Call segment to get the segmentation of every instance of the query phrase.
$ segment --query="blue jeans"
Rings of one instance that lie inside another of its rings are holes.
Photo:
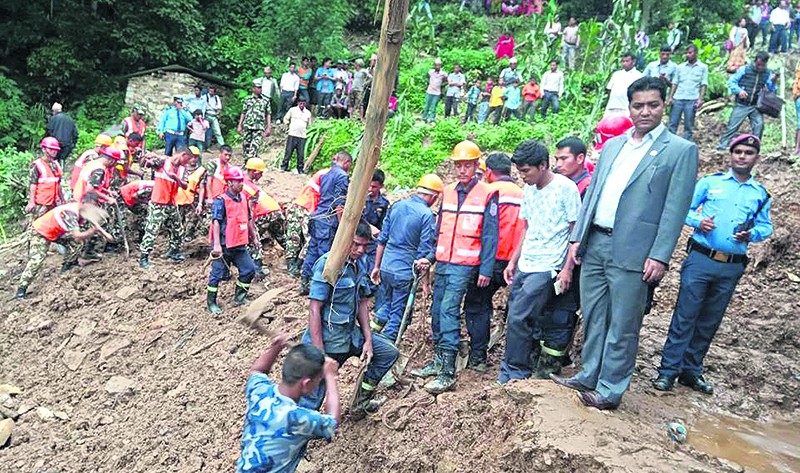
[[[475,119],[474,114],[475,116],[475,110],[478,104],[474,103],[468,103],[464,120],[465,123],[469,121],[474,121]]]
[[[386,338],[393,342],[395,341],[401,327],[402,318],[411,289],[413,283],[412,279],[400,278],[394,274],[386,271],[381,271],[381,283],[378,288],[376,298],[376,318],[378,322],[384,325],[382,333]],[[408,326],[411,322],[411,318],[412,312],[407,321]]]
[[[498,290],[507,285],[503,277],[503,273],[509,262],[497,259],[494,266],[493,274],[488,286],[482,288],[477,286],[477,279],[471,282],[465,296],[464,305],[464,314],[470,339],[470,350],[479,357],[485,358],[489,343],[491,319],[493,314],[493,297]]]
[[[336,232],[336,227],[323,223],[319,220],[311,220],[309,223],[309,240],[302,268],[302,277],[311,278],[313,271],[313,267],[319,257],[330,251]]]
[[[438,263],[433,292],[433,301],[431,310],[432,322],[433,346],[444,351],[457,352],[460,339],[460,319],[462,302],[467,291],[469,284],[475,279],[478,267],[455,265],[450,265],[450,274],[440,274],[442,263]]]
[[[773,25],[773,30],[770,38],[769,51],[770,53],[783,52],[787,52],[786,37],[786,27],[783,25]]]
[[[791,48],[793,38],[798,38],[798,41],[800,41],[800,19],[794,19],[791,24],[790,32],[788,36],[789,36],[788,43],[789,48]],[[800,42],[798,44],[800,47]]]
[[[244,284],[249,284],[252,280],[255,274],[256,268],[246,245],[237,247],[231,248],[223,247],[223,253],[222,258],[212,260],[208,285],[212,287],[218,287],[219,283],[230,278],[229,266],[232,265],[238,269],[239,273],[238,281]]]
[[[552,108],[552,113],[557,114],[560,109],[560,104],[558,94],[555,92],[548,91],[544,91],[541,107],[541,114],[543,118],[546,118],[548,107]]]
[[[680,289],[671,322],[667,339],[664,345],[659,375],[673,377],[683,374],[693,377],[703,375],[703,360],[718,329],[737,284],[746,267],[741,263],[725,263],[716,261],[696,251],[692,251],[683,263],[681,271]]]
[[[185,147],[187,142],[184,134],[177,134],[166,132],[164,134],[166,143],[165,154],[167,156],[172,156],[174,151]]]
[[[506,331],[506,346],[498,378],[499,383],[505,383],[512,379],[525,379],[531,376],[533,368],[533,360],[537,359],[541,348],[545,315],[545,308],[554,295],[553,280],[550,272],[528,273],[516,271],[509,299],[509,310]]]
[[[673,134],[677,134],[678,127],[683,115],[684,123],[684,132],[683,136],[686,140],[693,141],[693,130],[696,110],[695,109],[696,100],[679,100],[677,99],[673,101],[670,117],[669,129]]]
[[[762,48],[767,42],[767,37],[769,30],[769,26],[770,24],[768,19],[762,19],[759,25],[762,35]],[[755,48],[755,45],[751,45],[751,47]]]
[[[373,357],[365,373],[365,380],[377,384],[392,367],[399,355],[398,349],[383,336],[379,334],[372,334]],[[352,341],[349,353],[326,353],[326,355],[336,360],[340,367],[350,358],[361,356],[364,343],[364,337],[360,327],[356,324],[353,330]],[[321,407],[325,396],[326,388],[324,379],[320,384],[318,389],[313,393],[302,397],[298,403],[302,407],[317,410]],[[309,329],[307,330],[302,339],[302,343],[312,345]]]
[[[422,115],[423,121],[427,122],[431,121],[435,121],[437,112],[437,107],[440,100],[440,95],[430,94],[426,93],[425,98],[425,103]]]
[[[763,115],[757,110],[755,106],[748,106],[737,103],[731,113],[726,131],[721,138],[717,149],[727,150],[730,141],[738,131],[744,120],[749,118],[752,130],[752,134],[760,138],[763,131],[764,122]]]
[[[488,116],[489,112],[489,108],[488,101],[481,101],[478,107],[478,118],[477,120],[478,124],[483,124],[486,120]]]

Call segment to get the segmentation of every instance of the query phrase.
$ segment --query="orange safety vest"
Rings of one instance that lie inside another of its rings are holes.
[[[243,192],[250,201],[256,196],[256,202],[253,208],[253,220],[274,212],[281,210],[280,204],[272,197],[265,192],[256,184],[249,179],[245,178],[243,185]]]
[[[233,248],[249,244],[248,213],[248,205],[247,196],[242,193],[238,194],[240,198],[239,203],[229,196],[227,192],[222,194],[222,198],[225,206],[226,219],[225,232],[225,248]],[[209,238],[212,249],[214,244],[213,237],[213,224],[209,232]]]
[[[224,178],[224,170],[219,159],[218,158],[211,161],[216,164],[214,175],[210,177],[210,183],[209,187],[210,197],[212,200],[218,198],[224,193],[227,188]]]
[[[146,123],[141,119],[136,121],[131,117],[129,116],[125,118],[124,117],[123,122],[125,126],[125,131],[124,135],[126,138],[130,135],[134,133],[139,134],[142,138],[143,143],[145,134],[146,127]],[[138,146],[141,147],[142,143]]]
[[[440,225],[436,249],[436,261],[469,266],[478,266],[480,262],[481,236],[484,212],[490,197],[496,192],[487,184],[479,180],[467,195],[460,209],[458,207],[458,194],[455,183],[446,186],[443,192],[440,219]]]
[[[99,153],[97,149],[90,149],[81,154],[79,158],[74,162],[71,172],[70,179],[70,189],[74,189],[76,183],[80,175],[81,171],[83,167],[87,163],[99,158]]]
[[[498,205],[499,237],[496,258],[503,261],[509,261],[514,251],[516,244],[521,241],[523,233],[523,225],[519,218],[521,207],[523,194],[523,190],[513,182],[505,181],[497,181],[488,185],[491,190],[498,193]]]
[[[44,238],[50,241],[55,241],[68,232],[65,221],[65,213],[71,213],[78,217],[79,215],[79,202],[72,202],[67,204],[56,207],[35,220],[32,225],[35,231]]]
[[[188,179],[186,189],[178,188],[176,199],[176,205],[180,206],[193,204],[198,193],[199,185],[205,174],[206,168],[201,166],[193,172]]]
[[[55,165],[55,172],[52,167],[41,158],[34,161],[33,165],[37,168],[39,175],[34,193],[34,203],[38,205],[43,205],[47,206],[54,205],[57,199],[60,186],[61,177],[63,173],[61,167],[58,162],[52,161]]]
[[[312,176],[303,188],[294,202],[295,204],[304,208],[310,212],[308,213],[313,213],[316,211],[320,198],[320,194],[321,178],[330,171],[330,168],[323,168]]]
[[[95,160],[90,162],[83,167],[73,190],[73,198],[76,202],[80,202],[83,197],[89,190],[89,181],[91,174],[97,170],[103,170],[104,174],[104,178],[99,188],[101,190],[106,190],[109,186],[111,178],[111,173],[110,169],[106,168],[103,160]]]
[[[128,207],[132,207],[140,202],[136,199],[136,194],[145,189],[152,189],[154,185],[154,181],[148,180],[137,180],[124,185],[120,189],[120,194],[123,200]]]
[[[153,191],[151,195],[151,202],[163,205],[176,205],[176,200],[177,192],[180,187],[176,181],[166,174],[166,172],[175,172],[179,177],[183,169],[179,167],[175,171],[172,160],[167,158],[161,169],[155,171]]]

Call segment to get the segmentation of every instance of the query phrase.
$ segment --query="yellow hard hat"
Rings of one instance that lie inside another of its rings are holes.
[[[121,151],[126,151],[128,150],[126,138],[122,136],[118,136],[114,138],[113,143],[114,148],[115,148]]]
[[[201,154],[201,152],[199,148],[195,146],[189,146],[188,149],[192,155],[196,156],[200,156]]]
[[[245,169],[263,172],[266,170],[266,166],[265,162],[261,159],[256,157],[257,158],[249,158],[246,162]]]
[[[95,144],[99,146],[110,146],[114,143],[112,139],[109,135],[104,133],[99,133],[96,137],[94,141]]]
[[[442,193],[444,185],[443,182],[439,176],[435,174],[426,174],[420,178],[420,179],[416,187],[420,187],[434,191],[438,193]]]
[[[481,152],[478,146],[473,141],[465,140],[455,146],[451,155],[450,159],[454,161],[465,161],[476,160],[480,158]]]
[[[482,159],[479,159],[478,169],[484,172],[487,170],[487,167],[485,159],[481,158]]]

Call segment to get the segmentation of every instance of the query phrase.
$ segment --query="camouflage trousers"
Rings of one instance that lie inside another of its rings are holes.
[[[29,242],[28,259],[26,266],[20,278],[19,287],[23,287],[27,288],[40,272],[42,268],[48,252],[51,242],[36,232],[32,232]],[[81,247],[80,243],[71,239],[63,238],[58,242],[67,247],[67,253],[64,257],[64,263],[72,263],[77,261],[79,256]]]
[[[132,218],[128,222],[127,228],[129,237],[135,234],[137,243],[141,242],[143,238],[148,210],[147,204],[135,204],[134,206],[129,208]]]
[[[155,246],[155,242],[162,226],[165,224],[169,235],[169,248],[176,251],[180,250],[183,240],[183,227],[177,206],[168,204],[158,204],[151,201],[148,206],[148,210],[144,234],[140,247],[140,252],[144,254],[149,254]]]
[[[273,240],[281,246],[285,248],[286,244],[284,237],[285,233],[285,220],[282,212],[277,211],[270,213],[255,220],[255,224],[262,246],[266,246],[271,245]],[[262,251],[257,251],[252,243],[248,245],[251,257],[260,269],[261,266]]]
[[[208,212],[198,216],[196,213],[196,208],[194,204],[185,205],[179,206],[179,211],[184,227],[184,240],[188,242],[195,239],[198,235],[204,235],[203,231],[205,228],[205,234],[208,235]]]
[[[112,243],[122,245],[124,242],[123,232],[127,230],[127,217],[125,209],[123,207],[126,205],[120,203],[114,204],[107,203],[102,206],[109,215],[109,219],[104,229],[113,237]]]
[[[310,213],[304,207],[294,204],[289,204],[286,209],[286,214],[285,255],[287,259],[299,258],[304,247],[309,240],[309,221]]]
[[[243,129],[242,144],[243,154],[245,162],[250,158],[257,157],[259,149],[262,143],[264,130],[262,129]]]

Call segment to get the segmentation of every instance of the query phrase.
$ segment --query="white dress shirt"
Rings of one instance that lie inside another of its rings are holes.
[[[554,72],[548,70],[542,75],[541,84],[540,83],[542,91],[554,92],[560,95],[563,93],[564,87],[564,76],[563,72],[558,70]]]
[[[627,95],[627,91],[629,87],[633,82],[642,77],[643,74],[635,68],[630,69],[632,70],[626,71],[624,69],[614,72],[607,86],[609,93],[609,97],[605,112],[612,111],[623,111],[627,112],[629,107],[629,101]]]
[[[659,124],[656,128],[647,134],[638,145],[631,137],[635,129],[632,128],[626,132],[628,139],[611,166],[610,170],[603,187],[600,191],[600,195],[593,221],[595,225],[613,229],[619,201],[625,189],[636,169],[655,141],[666,129],[663,124]]]
[[[296,73],[286,72],[282,74],[280,82],[280,88],[282,92],[297,92],[299,88],[300,82],[299,76]]]

